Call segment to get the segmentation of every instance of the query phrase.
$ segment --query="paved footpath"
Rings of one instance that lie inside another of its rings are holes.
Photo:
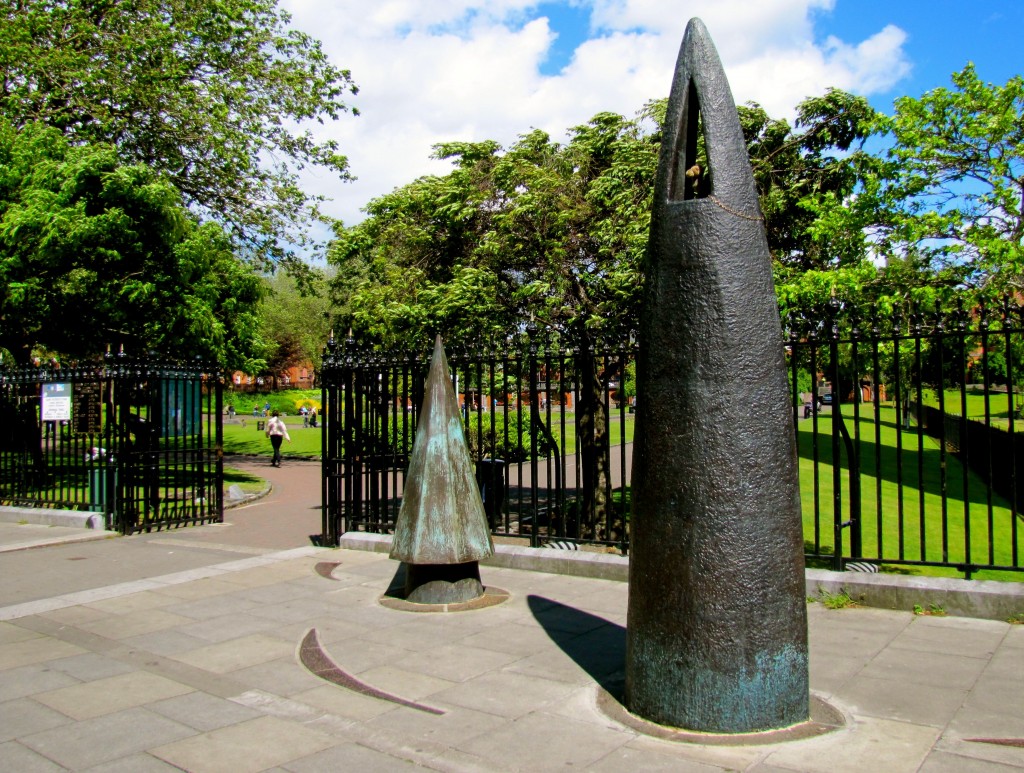
[[[489,771],[777,771],[1018,771],[1024,770],[1024,627],[991,620],[929,617],[867,608],[832,610],[809,604],[812,691],[846,715],[846,727],[816,738],[771,745],[726,746],[656,740],[609,717],[597,706],[601,685],[616,690],[622,679],[627,589],[625,583],[484,566],[484,583],[510,591],[507,603],[473,611],[426,615],[385,607],[379,602],[398,568],[383,553],[312,548],[307,535],[319,533],[319,467],[287,462],[282,469],[262,468],[276,493],[246,508],[227,511],[226,524],[0,553],[0,771],[390,771],[394,770]],[[378,693],[368,695],[314,675],[326,661]]]

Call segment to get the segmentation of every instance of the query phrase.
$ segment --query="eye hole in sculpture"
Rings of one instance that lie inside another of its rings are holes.
[[[695,85],[691,79],[682,112],[681,129],[677,136],[677,146],[675,150],[676,163],[671,188],[671,200],[676,201],[705,198],[712,194],[712,177],[708,157],[699,97]]]

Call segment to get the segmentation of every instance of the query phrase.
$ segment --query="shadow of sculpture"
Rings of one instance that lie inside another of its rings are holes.
[[[552,641],[602,688],[617,700],[621,700],[624,686],[624,668],[626,641],[626,631],[625,627],[601,617],[541,596],[529,595],[527,601],[530,611]]]

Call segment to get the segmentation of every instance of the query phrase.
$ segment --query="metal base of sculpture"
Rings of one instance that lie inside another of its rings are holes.
[[[460,564],[405,564],[406,573],[404,591],[405,600],[416,604],[453,604],[471,601],[484,595],[485,590],[480,578],[478,563],[474,561]]]

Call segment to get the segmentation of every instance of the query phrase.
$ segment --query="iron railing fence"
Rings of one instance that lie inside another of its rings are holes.
[[[624,371],[634,354],[627,348],[600,347],[585,355],[570,348],[537,345],[473,352],[452,349],[447,354],[486,510],[494,535],[526,538],[532,546],[553,541],[588,542],[626,547],[628,501],[623,498],[629,475],[633,414],[622,388]],[[348,529],[390,533],[400,506],[404,475],[415,434],[430,354],[383,353],[362,349],[350,341],[329,347],[321,373],[323,397],[324,540],[331,545]]]
[[[1021,411],[1024,407],[1024,329],[1021,306],[1008,300],[998,309],[915,309],[883,319],[837,305],[785,320],[786,348],[799,461],[806,553],[810,565],[836,568],[946,567],[969,578],[980,572],[1024,571],[1024,480]],[[449,359],[493,534],[524,538],[531,544],[592,543],[628,551],[629,495],[633,435],[632,346],[603,346],[588,354],[535,342],[523,348],[449,352]],[[374,351],[349,341],[330,346],[322,373],[324,417],[324,539],[333,545],[347,529],[390,533],[401,502],[403,478],[418,419],[429,355]],[[597,398],[588,403],[588,374],[596,374]]]
[[[107,526],[127,534],[171,526],[223,521],[222,380],[217,372],[195,363],[180,364],[121,356],[109,355],[100,362],[75,365],[0,369],[0,500],[1,504],[87,510],[104,514]]]
[[[1020,448],[1024,394],[1024,328],[1021,305],[1008,297],[998,306],[912,308],[885,316],[834,303],[817,313],[789,319],[787,349],[799,452],[807,556],[836,570],[854,562],[860,568],[931,566],[949,567],[969,578],[981,571],[1024,571],[1024,530],[1021,523],[1024,449]]]

